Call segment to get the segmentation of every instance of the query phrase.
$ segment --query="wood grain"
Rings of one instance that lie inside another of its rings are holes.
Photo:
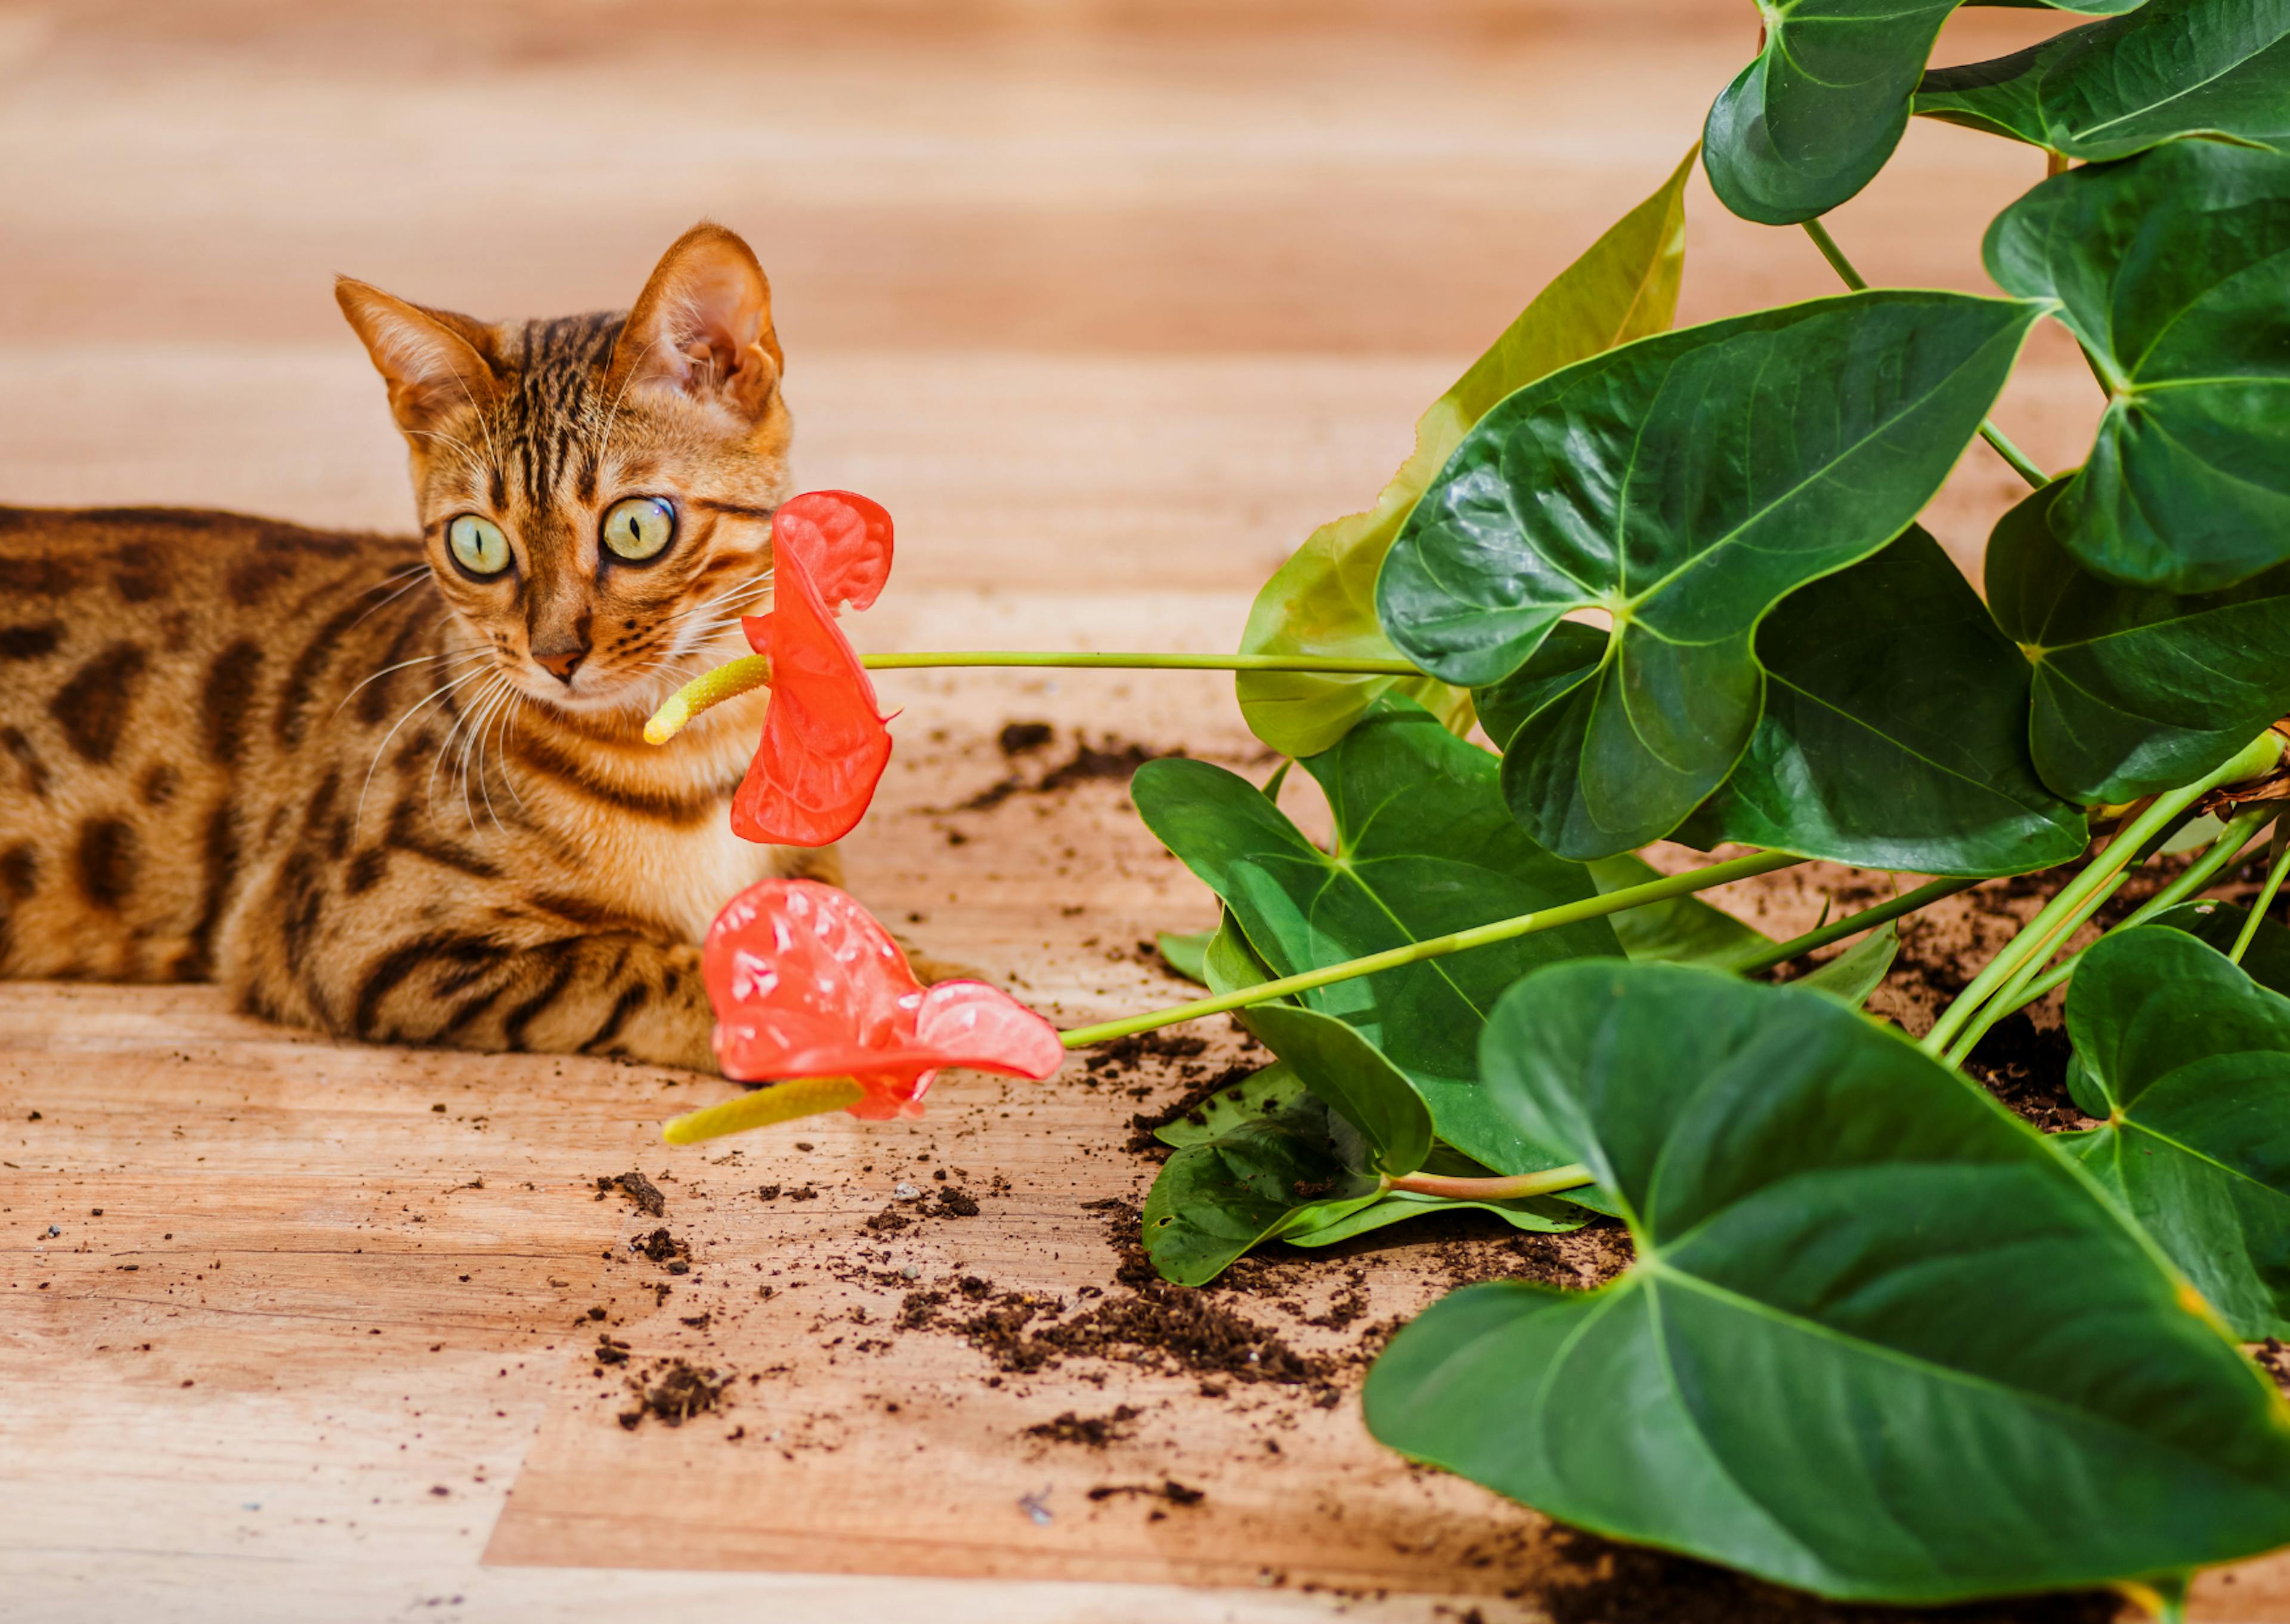
[[[321,524],[401,528],[409,506],[380,389],[326,292],[339,269],[425,301],[498,316],[625,305],[664,243],[702,213],[747,232],[773,277],[804,483],[868,490],[900,515],[899,578],[854,633],[866,646],[1230,647],[1255,584],[1315,523],[1365,504],[1407,449],[1413,417],[1534,291],[1674,164],[1754,35],[1747,4],[547,4],[539,0],[81,0],[0,8],[0,500],[224,505]],[[229,1015],[208,990],[0,986],[0,1595],[26,1620],[927,1616],[981,1622],[1537,1617],[1568,1550],[1540,1518],[1376,1451],[1358,1427],[1356,1367],[1203,1397],[1198,1372],[1076,1357],[1024,1376],[999,1371],[955,1328],[894,1330],[906,1295],[976,1277],[1085,1313],[1110,1278],[1118,1226],[1085,1203],[1138,1196],[1150,1164],[1120,1149],[1129,1115],[1181,1084],[1174,1070],[1034,1086],[949,1077],[924,1123],[869,1129],[840,1118],[765,1140],[669,1154],[656,1124],[725,1085],[640,1068],[335,1046]],[[849,852],[861,894],[933,953],[981,965],[1065,1021],[1180,996],[1134,950],[1141,936],[1209,922],[1206,896],[1142,835],[1112,781],[950,812],[1008,772],[1033,782],[1082,730],[1255,766],[1222,682],[1205,676],[909,674],[884,679],[901,742],[883,803]],[[1836,231],[1878,281],[1979,287],[1978,227],[2037,175],[2020,149],[1924,124]],[[1269,1295],[1219,1298],[1302,1350],[1333,1356],[1445,1287],[1478,1239],[1412,1245],[1405,1234],[1344,1257],[1266,1270]],[[1695,185],[1684,311],[1689,320],[1832,290],[1807,243],[1727,219]],[[2072,461],[2099,404],[2070,345],[2041,339],[2001,415],[2048,465]],[[621,1425],[626,1370],[678,1355],[738,1374],[730,1409],[678,1428]],[[1975,447],[1933,527],[1967,562],[2014,483]],[[2205,1580],[2204,1617],[2290,1618],[2290,1568],[2278,1562]],[[1982,12],[1956,20],[1942,54],[1971,60],[2040,33],[2032,13]],[[943,1166],[982,1212],[869,1228]],[[1060,727],[1049,756],[1006,764],[991,739],[1013,716]],[[1820,876],[1758,893],[1770,929],[1810,923]],[[1025,1429],[1136,1408],[1102,1452]],[[662,1222],[693,1248],[692,1272],[671,1276],[628,1244]],[[636,1165],[669,1196],[656,1221],[593,1183]],[[1191,1508],[1123,1492],[1175,1479],[1207,1495]],[[1306,1324],[1356,1289],[1365,1316],[1342,1330]],[[629,1343],[630,1367],[596,1364],[598,1330]]]

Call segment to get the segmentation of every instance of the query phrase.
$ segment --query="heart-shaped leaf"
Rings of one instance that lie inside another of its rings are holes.
[[[2003,59],[1927,72],[1913,100],[1915,113],[2023,140],[2078,160],[2103,161],[2127,156],[2167,140],[2202,136],[2278,148],[2290,139],[2290,0],[2151,0],[2135,12],[2072,29]]]
[[[2012,292],[2059,300],[2059,317],[2076,333],[2111,393],[2089,458],[2059,498],[2052,524],[2070,552],[2090,569],[2121,581],[2185,593],[2216,591],[2290,559],[2290,156],[2205,140],[2167,144],[2119,163],[2086,166],[2042,182],[1995,220],[1983,247],[1990,275]]]
[[[1790,984],[1823,993],[1855,1009],[1861,1008],[1887,975],[1899,949],[1895,924],[1889,920],[1844,952]]]
[[[2223,902],[2204,900],[2177,905],[2153,916],[2148,923],[2189,933],[2223,953],[2230,952],[2247,918],[2247,909]],[[2290,930],[2270,919],[2262,920],[2239,962],[2240,970],[2261,987],[2290,997]]]
[[[1997,394],[2038,308],[1946,292],[1878,292],[1820,300],[1645,339],[1562,371],[1506,398],[1470,432],[1411,516],[1378,579],[1378,611],[1396,645],[1446,681],[1486,686],[1518,672],[1568,614],[1590,610],[1612,620],[1595,665],[1552,668],[1541,702],[1509,738],[1505,779],[1528,831],[1551,851],[1587,860],[1632,849],[1669,833],[1729,772],[1748,744],[1761,709],[1764,676],[1751,651],[1758,620],[1790,591],[1871,554],[1907,527],[1945,476]],[[1589,653],[1590,627],[1567,636]]]
[[[2046,790],[2030,761],[2028,737],[2030,668],[1937,541],[1918,527],[1872,557],[1790,596],[1767,618],[1758,633],[1758,655],[1767,674],[1766,708],[1748,751],[1724,786],[1687,820],[1678,837],[1706,849],[1729,840],[1872,868],[1933,874],[1987,876],[2026,872],[2073,860],[2088,843],[2085,813]]]
[[[2147,1241],[2038,1136],[1902,1038],[1823,996],[1677,966],[1577,964],[1541,972],[1508,994],[1485,1033],[1486,1085],[1523,1129],[1572,1149],[1624,1208],[1638,1260],[1617,1282],[1585,1293],[1501,1282],[1451,1295],[1399,1333],[1369,1376],[1365,1419],[1379,1439],[1592,1531],[1693,1554],[1827,1596],[1926,1604],[2158,1574],[2253,1554],[2290,1539],[2290,1411]]]
[[[2081,803],[2114,804],[2192,781],[2222,764],[2290,708],[2290,567],[2273,570],[2223,591],[2193,596],[2117,585],[2080,567],[2054,534],[2052,514],[2066,482],[2058,482],[2024,499],[1999,521],[1989,542],[1985,568],[1989,605],[2002,628],[2034,661],[2029,742],[2037,772],[2056,792]]]
[[[1246,653],[1308,653],[1366,659],[1397,657],[1376,620],[1373,599],[1375,575],[1410,509],[1469,428],[1503,396],[1564,365],[1669,326],[1674,315],[1684,252],[1683,192],[1694,159],[1691,152],[1662,186],[1614,225],[1542,292],[1417,423],[1415,449],[1368,511],[1333,521],[1316,531],[1264,586],[1253,605],[1241,646]],[[1438,681],[1314,673],[1242,672],[1237,684],[1243,714],[1259,740],[1289,756],[1313,755],[1332,746],[1380,693],[1395,687],[1451,722],[1469,717],[1465,696]]]
[[[2104,937],[2083,956],[2069,988],[2066,1020],[2086,1084],[2101,1091],[2108,1114],[2104,1126],[2054,1139],[2121,1201],[2242,1338],[2290,1335],[2290,999],[2261,987],[2215,948],[2176,930],[2148,926]]]
[[[1154,1138],[1173,1148],[1179,1148],[1221,1138],[1245,1122],[1274,1115],[1308,1092],[1293,1069],[1277,1060],[1233,1086],[1219,1091],[1182,1117],[1154,1130]]]
[[[1937,36],[1958,0],[1759,0],[1766,29],[1760,53],[1716,100],[1704,124],[1705,164],[1714,191],[1729,210],[1742,218],[1771,225],[1793,224],[1819,216],[1855,196],[1884,167],[1907,126],[1911,98]]]
[[[1285,976],[1595,894],[1588,872],[1535,846],[1511,820],[1498,794],[1496,758],[1449,733],[1418,706],[1386,694],[1334,748],[1302,762],[1326,794],[1335,824],[1335,851],[1324,853],[1248,781],[1208,763],[1172,757],[1147,764],[1132,781],[1132,796],[1147,826],[1226,902],[1256,955],[1272,973]],[[1477,1082],[1477,1034],[1501,990],[1532,968],[1571,956],[1620,953],[1611,927],[1598,919],[1335,984],[1301,996],[1301,1006],[1346,1021],[1405,1072],[1430,1109],[1439,1136],[1501,1173],[1523,1173],[1563,1164],[1565,1159],[1525,1140],[1485,1106]],[[1208,952],[1210,983],[1218,985],[1219,946]]]
[[[1265,1116],[1245,1121],[1217,1138],[1181,1148],[1165,1164],[1146,1199],[1141,1228],[1147,1252],[1163,1277],[1182,1285],[1204,1285],[1253,1247],[1295,1230],[1333,1220],[1376,1201],[1381,1182],[1365,1164],[1349,1124],[1309,1094]]]

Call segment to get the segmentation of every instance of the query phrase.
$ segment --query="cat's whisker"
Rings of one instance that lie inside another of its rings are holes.
[[[485,465],[474,448],[462,439],[436,430],[409,428],[405,432],[444,441],[462,452],[467,469],[474,477],[482,482],[486,472]]]
[[[508,724],[524,696],[512,686],[494,709],[489,720],[498,737],[505,740]],[[489,780],[486,777],[485,757],[489,742],[481,732],[477,754],[478,781],[489,812],[499,830],[504,829],[501,820],[490,796]],[[505,784],[515,796],[515,787],[509,772],[505,744],[496,757]],[[522,808],[522,797],[517,796],[517,804]]]
[[[478,689],[469,704],[460,708],[452,725],[438,746],[425,780],[424,803],[434,807],[436,777],[439,769],[450,754],[453,741],[477,710],[507,678],[505,674],[496,671],[489,681]]]
[[[465,812],[472,834],[477,831],[469,793],[473,746],[478,789],[484,795],[491,812],[490,796],[484,781],[483,737],[493,714],[505,700],[506,681],[504,677],[502,687],[489,690],[476,709],[476,716],[469,732],[464,738],[460,757],[460,778]],[[498,815],[494,814],[494,820],[499,828]]]
[[[457,655],[445,652],[420,656],[380,668],[364,679],[347,693],[332,714],[338,716],[342,708],[366,686],[394,672],[418,665],[440,660],[450,661],[445,668],[450,670],[472,660],[484,657],[490,653],[489,650],[482,648],[473,651],[466,651]]]
[[[434,580],[426,563],[420,566],[417,576],[378,603],[371,606],[353,622],[349,629],[354,630],[374,614],[399,598]]]
[[[372,782],[391,741],[409,720],[432,702],[451,691],[485,674],[482,667],[455,677],[436,688],[407,708],[392,725],[377,747],[364,781],[352,825],[353,836],[362,828],[363,808],[370,793]]]
[[[596,460],[600,468],[608,452],[612,431],[617,420],[622,403],[639,373],[640,366],[631,363],[628,372],[605,413],[597,443]],[[639,363],[666,341],[662,337],[655,336],[647,342],[638,357]]]

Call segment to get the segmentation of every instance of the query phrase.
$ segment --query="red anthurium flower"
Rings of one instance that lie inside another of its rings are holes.
[[[732,828],[751,842],[802,846],[828,845],[849,832],[862,817],[890,757],[892,742],[869,677],[832,615],[838,602],[862,611],[875,601],[891,569],[893,528],[882,507],[854,493],[829,491],[801,494],[780,507],[773,518],[774,599],[773,613],[742,621],[751,646],[770,660],[773,691],[757,752],[733,802]]]
[[[892,937],[846,892],[816,881],[766,880],[740,894],[717,915],[702,948],[703,977],[717,1017],[713,1045],[727,1076],[749,1081],[848,1076],[865,1092],[849,1113],[866,1119],[921,1115],[921,1100],[939,1068],[959,1066],[1038,1079],[1054,1074],[1064,1058],[1063,1045],[1051,1023],[1001,991],[982,982],[957,980],[923,987]]]

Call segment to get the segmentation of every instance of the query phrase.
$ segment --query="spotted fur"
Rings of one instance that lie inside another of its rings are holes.
[[[410,538],[326,532],[236,515],[176,510],[0,511],[0,975],[124,980],[219,980],[248,1012],[364,1040],[611,1054],[712,1068],[696,944],[717,908],[737,889],[773,871],[836,878],[832,854],[748,846],[729,834],[725,810],[757,731],[761,695],[714,710],[666,748],[641,742],[643,718],[678,681],[739,651],[737,616],[769,606],[768,517],[787,493],[789,428],[764,276],[737,236],[703,225],[672,247],[631,312],[499,325],[414,306],[346,281],[340,302],[383,375],[408,448],[421,534]],[[602,514],[629,493],[670,501],[678,534],[658,560],[629,567],[599,547]],[[460,513],[491,519],[509,540],[514,566],[495,580],[470,580],[446,552],[446,527]]]

